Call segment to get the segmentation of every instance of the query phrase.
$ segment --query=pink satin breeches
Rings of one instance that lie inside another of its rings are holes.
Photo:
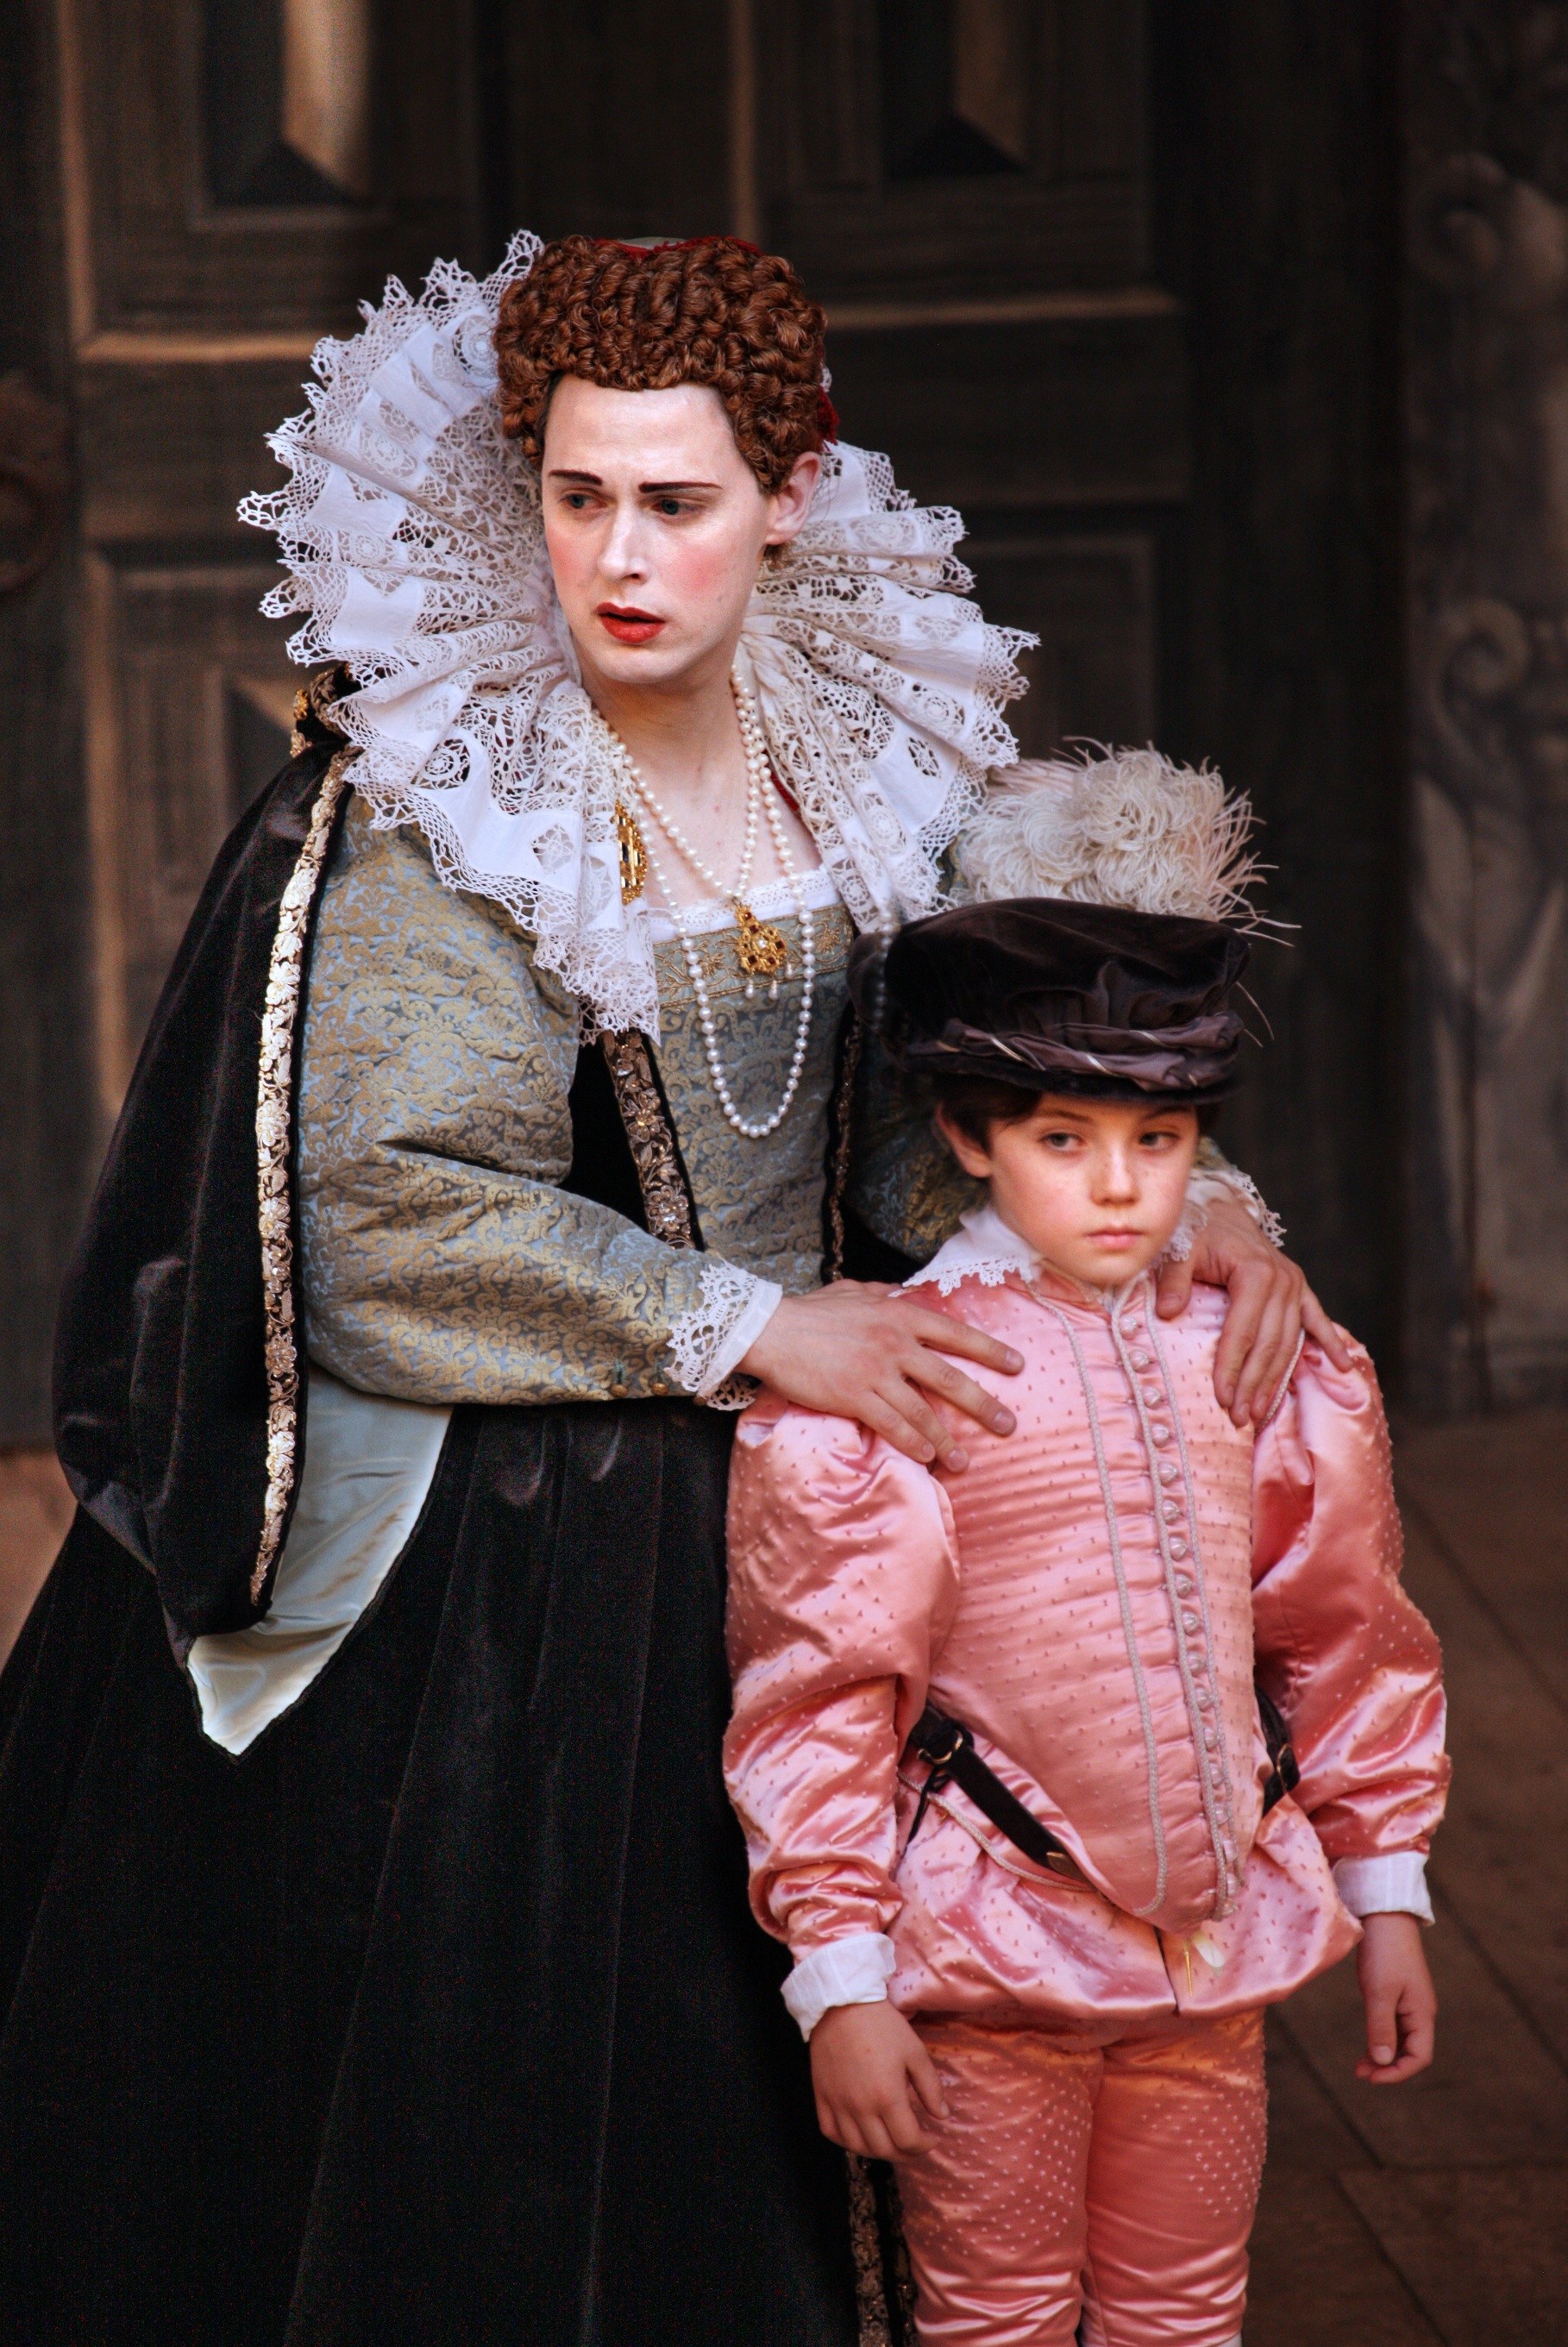
[[[1072,2347],[1081,2315],[1085,2347],[1232,2347],[1243,2327],[1249,2238],[1263,2162],[1266,2120],[1262,2012],[1123,2036],[917,2022],[942,2079],[948,2117],[925,2122],[938,2147],[898,2168],[906,2231],[918,2292],[917,2332],[926,2347]]]

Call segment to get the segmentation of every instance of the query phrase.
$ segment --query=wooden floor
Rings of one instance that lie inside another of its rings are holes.
[[[1554,1410],[1409,1434],[1398,1445],[1410,1588],[1443,1638],[1450,1695],[1454,1793],[1431,1869],[1440,1922],[1427,1941],[1442,2004],[1438,2062],[1426,2076],[1401,2089],[1375,2091],[1352,2076],[1361,2023],[1352,1965],[1342,1966],[1274,2017],[1271,2147],[1257,2230],[1247,2347],[1568,2347],[1568,1413]],[[57,1545],[69,1505],[52,1460],[0,1453],[0,1649]]]
[[[1439,1922],[1427,1942],[1441,2005],[1434,2069],[1405,2087],[1376,2091],[1351,2076],[1360,2018],[1352,1964],[1321,1980],[1276,2015],[1272,2035],[1270,2154],[1255,2242],[1251,2347],[1568,2347],[1568,1412],[1542,1411],[1407,1434],[1397,1447],[1411,1592],[1442,1637],[1450,1694],[1454,1791],[1430,1868]]]

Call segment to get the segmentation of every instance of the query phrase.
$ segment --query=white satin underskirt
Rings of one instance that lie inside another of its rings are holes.
[[[205,1735],[236,1758],[304,1695],[370,1606],[415,1531],[431,1487],[451,1414],[450,1409],[407,1403],[352,1389],[313,1365],[309,1372],[305,1464],[268,1615],[244,1631],[198,1637],[188,1658]]]

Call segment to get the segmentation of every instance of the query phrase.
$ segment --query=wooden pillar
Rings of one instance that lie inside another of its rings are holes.
[[[1373,1347],[1387,1372],[1398,1369],[1402,740],[1397,477],[1396,39],[1392,12],[1348,0],[1280,8],[1245,0],[1180,0],[1167,13],[1159,75],[1163,185],[1184,195],[1169,223],[1187,248],[1171,264],[1189,293],[1193,481],[1184,618],[1167,636],[1171,745],[1213,759],[1265,817],[1266,910],[1296,927],[1281,945],[1258,944],[1250,982],[1273,1037],[1248,1062],[1246,1091],[1228,1116],[1225,1139],[1284,1216],[1288,1245],[1333,1310]]]
[[[38,0],[0,1],[0,1447],[43,1442],[49,1429],[48,1378],[56,1286],[78,1220],[100,1135],[94,1102],[86,834],[79,692],[76,469],[64,263],[53,12]]]

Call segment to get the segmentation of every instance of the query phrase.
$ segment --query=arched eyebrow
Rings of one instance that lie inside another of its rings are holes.
[[[716,482],[705,480],[686,481],[648,481],[638,484],[639,495],[664,495],[695,489],[717,489],[722,486]],[[589,471],[551,467],[548,477],[597,487],[603,486],[602,477]]]

